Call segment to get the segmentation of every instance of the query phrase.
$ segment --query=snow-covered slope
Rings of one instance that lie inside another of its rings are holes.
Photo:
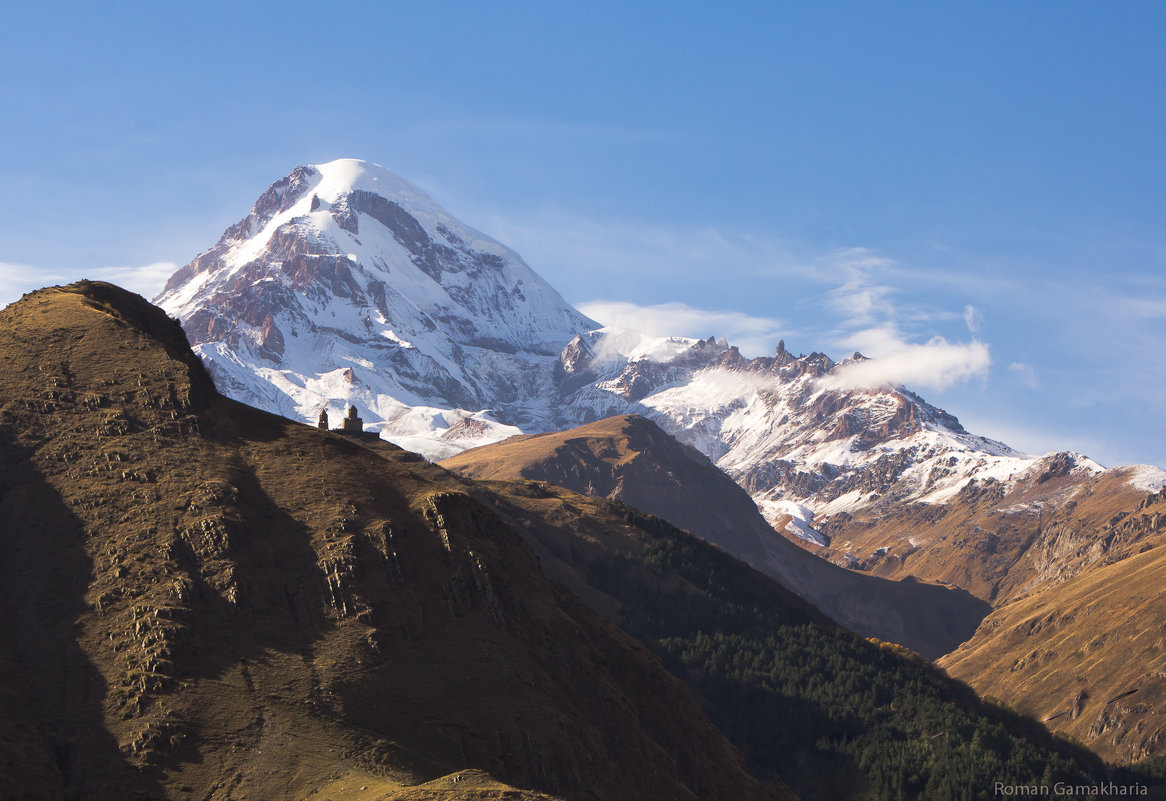
[[[840,390],[828,377],[840,366],[821,352],[795,357],[780,342],[773,356],[747,360],[725,340],[651,337],[628,331],[601,328],[569,305],[512,251],[449,216],[421,191],[378,165],[352,160],[296,169],[265,191],[247,217],[227,231],[215,246],[175,274],[157,301],[180,320],[223,391],[245,402],[312,423],[323,406],[336,416],[353,403],[369,426],[387,439],[435,460],[515,434],[567,429],[612,415],[640,414],[704,453],[749,491],[772,524],[808,542],[819,542],[813,518],[909,500],[941,505],[974,480],[1015,481],[1033,469],[1038,459],[964,430],[957,419],[901,386]],[[1098,464],[1074,454],[1071,469],[1085,475],[1103,470]],[[1162,479],[1143,470],[1130,478],[1148,486]]]
[[[208,363],[220,389],[245,402],[294,418],[314,420],[322,407],[337,415],[353,403],[372,429],[399,444],[438,458],[465,447],[504,438],[534,424],[527,407],[537,412],[547,398],[549,375],[566,340],[597,325],[577,311],[509,249],[451,217],[417,188],[376,164],[348,159],[299,168],[267,189],[244,220],[227,230],[216,245],[173,275],[156,302],[182,321],[197,352]]]

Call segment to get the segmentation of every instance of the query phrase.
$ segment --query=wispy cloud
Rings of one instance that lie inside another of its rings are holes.
[[[1134,317],[1146,319],[1159,318],[1166,318],[1166,298],[1160,297],[1130,297],[1119,297],[1115,299],[1117,305],[1124,313]]]
[[[835,284],[825,295],[825,303],[839,316],[841,329],[850,329],[880,324],[887,321],[903,324],[920,324],[967,319],[971,308],[973,314],[978,314],[969,304],[962,313],[939,307],[902,302],[905,285],[917,289],[928,282],[914,271],[907,271],[896,261],[865,247],[852,247],[832,251],[816,259],[821,266],[819,275]]]
[[[923,342],[903,329],[908,326],[918,327],[939,321],[962,319],[973,335],[980,327],[981,313],[968,303],[960,313],[941,308],[900,304],[897,299],[902,292],[892,281],[898,269],[897,263],[867,248],[850,248],[833,252],[830,258],[844,276],[844,283],[827,293],[827,305],[840,317],[831,344],[840,349],[861,352],[868,359],[841,365],[821,384],[833,388],[870,388],[893,384],[941,390],[958,383],[987,376],[991,363],[989,345],[977,339],[961,344],[933,334]]]
[[[162,261],[138,267],[106,267],[92,270],[88,277],[113,283],[141,295],[150,300],[160,293],[167,280],[179,268],[176,263]]]
[[[619,301],[596,300],[578,304],[578,308],[588,316],[608,326],[636,330],[653,336],[726,337],[730,343],[738,346],[744,355],[754,356],[772,352],[778,340],[788,335],[788,326],[777,318],[750,316],[740,312],[698,309],[682,303],[642,305]]]
[[[553,209],[539,209],[518,218],[480,212],[484,231],[516,250],[540,274],[569,297],[594,297],[595,286],[613,285],[643,296],[650,287],[656,295],[671,282],[686,287],[695,284],[714,288],[723,278],[735,281],[781,279],[785,281],[835,282],[837,272],[833,265],[821,264],[778,237],[713,225],[672,225],[640,220],[598,220]]]
[[[600,221],[548,211],[528,218],[521,226],[495,217],[489,229],[502,240],[515,245],[528,261],[569,294],[607,282],[635,295],[658,294],[671,284],[716,286],[721,274],[739,281],[780,280],[784,293],[800,299],[816,294],[830,313],[821,317],[822,330],[805,332],[814,347],[829,346],[860,350],[872,360],[859,369],[846,368],[839,371],[845,383],[906,383],[923,388],[939,388],[987,374],[991,361],[987,344],[975,339],[963,344],[935,336],[934,324],[962,321],[974,335],[983,317],[970,303],[956,309],[916,305],[902,300],[903,266],[871,248],[849,247],[816,254],[803,252],[785,240],[711,226],[680,227],[633,221]],[[724,336],[748,354],[770,353],[777,339],[791,337],[791,326],[777,317],[758,316],[675,303],[649,305],[605,299],[578,304],[586,314],[609,325],[642,331],[653,335]],[[917,284],[925,278],[915,275],[909,282]]]
[[[978,333],[983,326],[983,315],[977,308],[969,304],[965,306],[963,313],[963,318],[969,332],[973,334]]]
[[[126,267],[112,266],[69,272],[47,269],[29,265],[0,262],[0,307],[19,299],[22,294],[48,286],[58,285],[84,279],[99,280],[111,282],[151,299],[158,294],[168,278],[179,266],[172,262],[157,262],[137,267]]]
[[[59,284],[66,280],[62,274],[52,271],[34,267],[30,265],[5,262],[0,262],[0,308],[18,299],[23,294],[46,286]]]
[[[1009,370],[1013,373],[1017,375],[1022,384],[1031,389],[1035,389],[1039,387],[1039,382],[1034,368],[1030,365],[1018,362],[1014,362],[1009,365]]]
[[[839,284],[824,294],[825,306],[835,314],[832,334],[812,334],[844,352],[861,351],[868,359],[840,366],[824,383],[833,388],[875,387],[890,384],[905,384],[917,388],[942,390],[955,384],[987,376],[991,363],[989,345],[975,338],[968,342],[953,342],[934,334],[925,340],[909,333],[905,326],[919,328],[939,320],[962,321],[971,329],[979,326],[980,313],[969,304],[962,311],[906,305],[898,302],[899,289],[886,279],[898,267],[894,261],[864,247],[833,251],[818,258],[815,278],[833,277]],[[768,353],[778,338],[789,338],[791,327],[780,319],[696,308],[680,302],[648,306],[607,300],[580,304],[580,308],[591,317],[613,326],[633,329],[656,335],[725,336],[749,355]]]

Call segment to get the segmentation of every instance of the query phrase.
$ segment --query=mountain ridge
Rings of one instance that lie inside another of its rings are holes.
[[[509,436],[525,418],[519,406],[541,391],[542,375],[568,338],[596,324],[577,311],[509,249],[449,216],[419,190],[378,165],[346,159],[298,168],[264,192],[246,218],[226,231],[216,245],[176,272],[156,302],[182,321],[194,346],[229,395],[295,419],[314,418],[322,406],[339,413],[341,402],[355,403],[369,422],[416,447],[422,439],[444,444]]]

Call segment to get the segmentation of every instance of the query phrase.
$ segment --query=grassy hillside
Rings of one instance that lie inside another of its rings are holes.
[[[1100,473],[1074,469],[1076,456],[1055,453],[1041,460],[1009,487],[998,481],[972,482],[945,504],[890,502],[818,523],[832,540],[814,556],[774,535],[745,492],[698,453],[672,439],[647,419],[624,415],[570,430],[513,439],[467,451],[441,464],[478,480],[543,480],[584,494],[605,496],[662,517],[753,565],[796,591],[834,619],[867,636],[900,643],[943,662],[958,678],[1084,743],[1108,760],[1125,763],[1166,754],[1166,634],[1162,628],[1166,607],[1159,590],[1166,571],[1166,492],[1153,493],[1130,482],[1144,472],[1130,466]],[[844,570],[819,559],[844,554],[860,571]],[[952,583],[963,590],[912,580],[912,575]]]

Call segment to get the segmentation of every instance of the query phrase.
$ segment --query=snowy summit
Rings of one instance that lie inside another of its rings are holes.
[[[451,217],[421,190],[379,165],[348,158],[319,165],[299,167],[264,191],[247,217],[226,231],[214,247],[174,274],[156,302],[182,321],[197,352],[208,363],[221,388],[240,400],[295,418],[311,419],[325,406],[336,412],[353,403],[387,438],[434,456],[458,451],[457,441],[480,444],[518,432],[500,423],[488,408],[526,402],[541,389],[531,385],[575,334],[598,326],[572,307],[511,250]]]

